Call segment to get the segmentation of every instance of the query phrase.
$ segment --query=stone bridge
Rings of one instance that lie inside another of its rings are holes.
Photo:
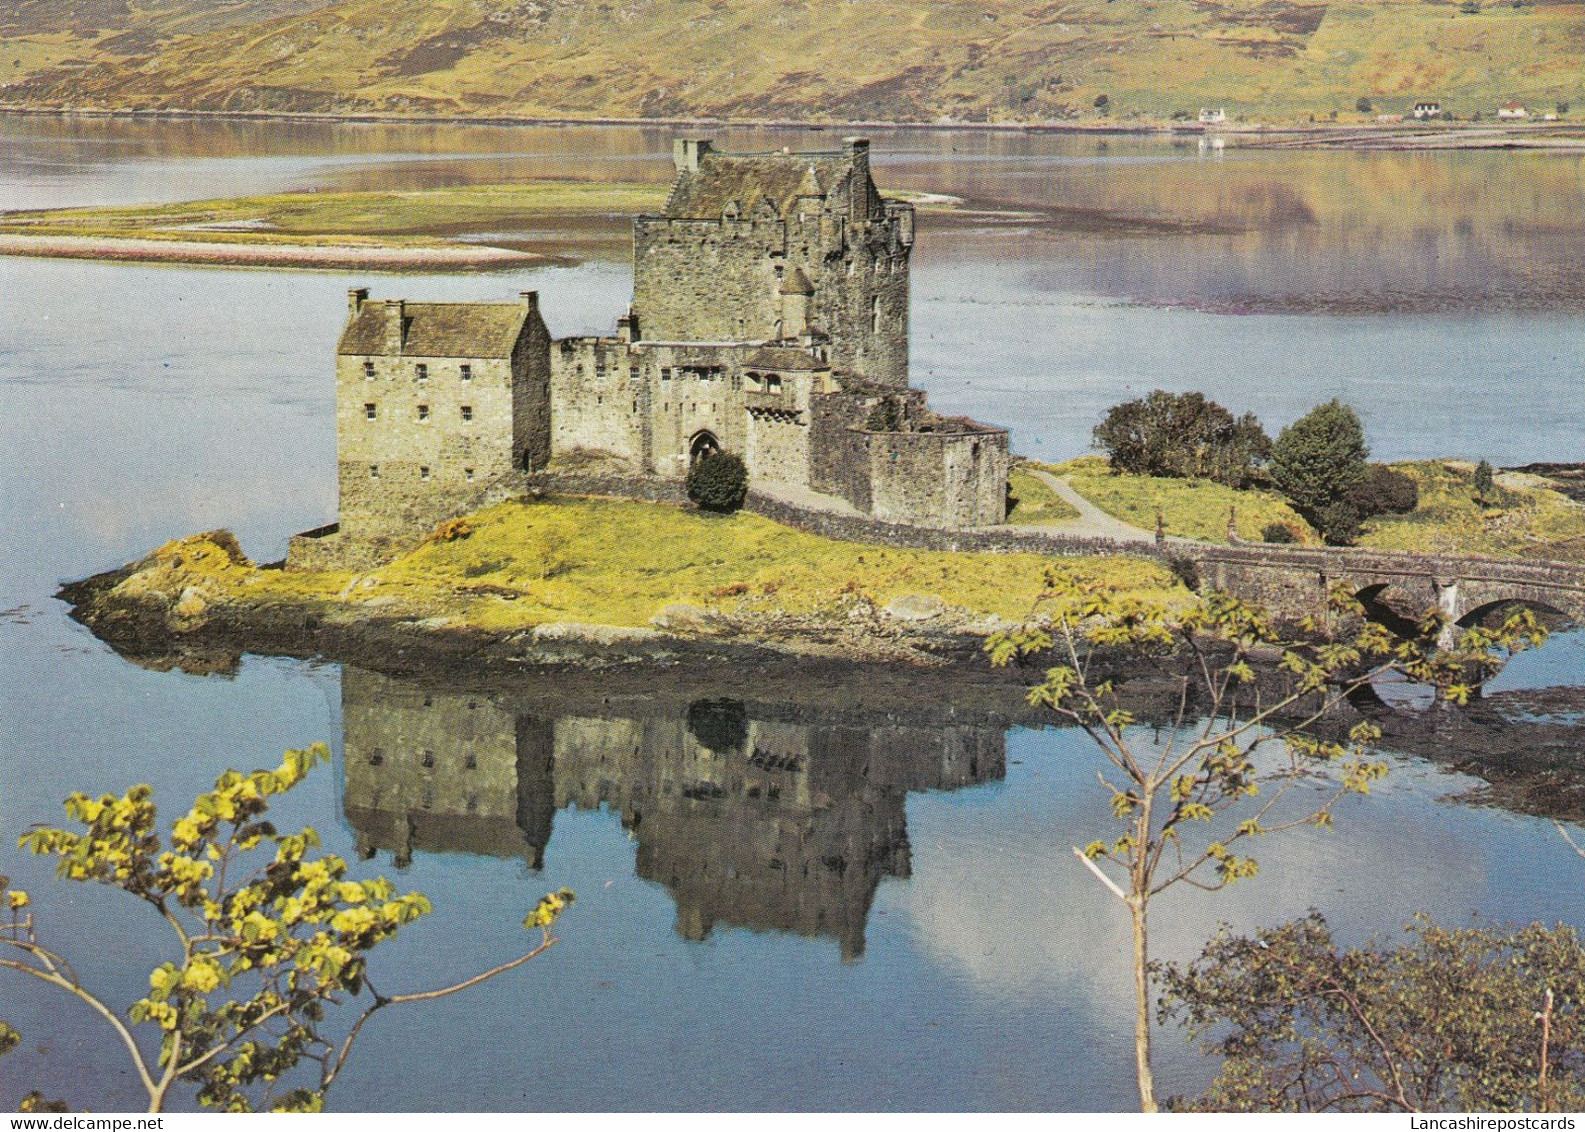
[[[1585,625],[1585,565],[1541,560],[1432,555],[1350,548],[1221,546],[1199,543],[1168,544],[1199,567],[1201,583],[1263,605],[1280,616],[1297,617],[1323,611],[1329,591],[1340,582],[1361,599],[1374,617],[1391,625],[1396,617],[1413,623],[1434,607],[1453,625],[1469,627],[1504,607],[1518,604],[1561,615],[1572,622]]]

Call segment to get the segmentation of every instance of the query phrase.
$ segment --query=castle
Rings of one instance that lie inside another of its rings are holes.
[[[912,205],[881,197],[870,174],[868,141],[850,137],[840,152],[744,154],[718,152],[705,140],[674,142],[675,180],[662,213],[634,218],[632,305],[612,336],[552,339],[532,291],[512,303],[432,303],[370,299],[366,289],[350,291],[348,319],[336,352],[340,524],[295,537],[289,561],[296,565],[387,556],[415,543],[437,524],[522,488],[532,474],[566,469],[609,477],[680,481],[699,457],[721,449],[737,452],[748,467],[751,492],[894,523],[953,529],[989,526],[1005,520],[1009,437],[1003,429],[933,413],[908,381],[909,261],[915,235]]]

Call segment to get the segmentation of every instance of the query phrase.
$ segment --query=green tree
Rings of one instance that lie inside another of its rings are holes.
[[[1163,968],[1161,1019],[1182,1022],[1206,1052],[1222,1056],[1221,1070],[1204,1096],[1172,1106],[1196,1110],[1273,1112],[1578,1111],[1585,1103],[1585,952],[1572,926],[1444,929],[1421,916],[1409,925],[1410,940],[1395,947],[1339,948],[1319,913],[1245,937],[1223,930],[1191,964]]]
[[[1360,113],[1369,113],[1373,111],[1374,107],[1372,101],[1367,97],[1361,96],[1356,103],[1356,110]]]
[[[1326,508],[1345,502],[1366,474],[1369,452],[1358,416],[1350,407],[1336,399],[1316,407],[1282,431],[1272,447],[1269,474],[1273,483],[1312,524],[1316,525],[1329,543],[1342,544],[1352,540],[1344,537],[1349,513],[1335,509],[1328,514]],[[1323,520],[1329,516],[1334,521],[1331,530]],[[1355,525],[1360,518],[1355,510],[1351,517]]]
[[[690,468],[685,481],[685,488],[689,498],[701,509],[724,513],[738,510],[746,499],[748,477],[746,466],[740,457],[731,452],[721,451],[700,456]]]
[[[1495,486],[1492,466],[1483,458],[1476,467],[1473,478],[1473,487],[1476,500],[1484,506],[1495,498]]]
[[[1093,432],[1094,444],[1106,451],[1114,471],[1162,476],[1210,479],[1236,488],[1246,486],[1256,467],[1268,458],[1272,444],[1253,413],[1236,418],[1227,409],[1197,392],[1174,394],[1158,389],[1143,398],[1113,406]]]
[[[1287,637],[1259,610],[1216,592],[1185,608],[1085,588],[1049,573],[1044,591],[1025,625],[989,637],[986,647],[994,664],[1048,663],[1028,699],[1086,732],[1104,760],[1100,778],[1121,831],[1073,851],[1129,910],[1133,942],[1136,1078],[1142,1110],[1155,1112],[1148,919],[1154,897],[1179,886],[1214,891],[1256,874],[1259,865],[1247,852],[1258,839],[1302,827],[1330,828],[1337,803],[1350,794],[1365,794],[1387,766],[1372,756],[1380,731],[1361,721],[1343,738],[1324,737],[1317,728],[1346,697],[1366,684],[1394,676],[1434,685],[1451,702],[1467,701],[1471,685],[1500,668],[1504,656],[1546,637],[1533,615],[1523,610],[1497,630],[1470,630],[1455,648],[1436,649],[1441,617],[1429,614],[1413,641],[1400,641],[1363,619],[1363,608],[1342,588],[1332,595],[1330,615],[1307,622],[1303,639]],[[1123,701],[1123,673],[1143,665],[1167,669],[1182,688],[1172,720],[1140,728]],[[1329,785],[1315,795],[1318,771]]]
[[[201,1104],[229,1111],[317,1111],[369,1018],[386,1007],[434,1000],[481,984],[530,961],[555,944],[551,928],[573,897],[567,890],[545,896],[523,922],[538,942],[519,957],[445,987],[409,993],[381,993],[370,983],[368,953],[431,911],[420,893],[398,894],[386,879],[352,880],[342,857],[315,853],[320,839],[312,829],[280,834],[266,816],[272,798],[295,787],[330,752],[323,744],[287,753],[280,767],[244,774],[230,770],[161,836],[151,787],[137,785],[121,797],[72,794],[65,807],[81,831],[38,826],[19,842],[38,855],[53,856],[62,879],[114,887],[149,905],[172,932],[172,958],[150,972],[149,993],[122,1014],[85,986],[68,960],[42,938],[29,895],[0,877],[0,906],[10,909],[10,919],[0,921],[0,968],[50,985],[88,1005],[116,1033],[148,1098],[149,1111],[162,1111],[178,1081],[195,1087]],[[321,1031],[332,1007],[367,1002],[343,1038],[334,1041]]]

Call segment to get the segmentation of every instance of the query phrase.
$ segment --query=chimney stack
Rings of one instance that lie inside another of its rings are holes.
[[[368,299],[370,291],[366,288],[353,288],[348,290],[348,296],[349,318],[356,318],[362,306]]]
[[[519,293],[519,299],[521,304],[527,311],[531,318],[539,312],[538,291],[523,291]]]
[[[697,173],[701,160],[712,151],[712,142],[702,139],[679,138],[674,140],[673,151],[674,164],[678,173]]]
[[[405,301],[401,299],[388,299],[384,301],[385,317],[384,352],[389,355],[400,355],[403,351],[405,340]]]

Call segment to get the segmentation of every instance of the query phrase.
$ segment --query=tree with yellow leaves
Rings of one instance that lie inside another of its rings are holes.
[[[523,922],[536,944],[508,962],[445,987],[412,993],[382,994],[369,982],[368,954],[432,910],[422,893],[398,894],[386,879],[352,880],[342,857],[315,853],[321,843],[312,828],[282,835],[266,818],[271,798],[295,787],[330,751],[321,744],[287,754],[277,769],[225,773],[161,839],[151,787],[138,785],[120,797],[73,794],[64,805],[81,830],[35,827],[19,843],[36,854],[55,857],[62,879],[111,885],[147,903],[164,919],[173,937],[173,958],[150,972],[149,993],[121,1014],[86,987],[64,955],[42,941],[30,895],[0,876],[0,969],[42,981],[84,1002],[115,1030],[148,1097],[150,1112],[162,1111],[180,1081],[195,1087],[200,1104],[228,1111],[318,1111],[367,1020],[383,1008],[449,996],[518,968],[556,944],[552,928],[574,895],[566,888],[543,898]],[[332,1007],[355,1004],[364,1007],[344,1037],[334,1042],[320,1031]],[[15,1031],[0,1024],[0,1054],[15,1041]]]
[[[1157,1111],[1151,1062],[1150,903],[1158,894],[1181,885],[1213,892],[1258,873],[1258,862],[1247,850],[1259,838],[1302,827],[1330,828],[1336,806],[1346,795],[1365,795],[1388,766],[1372,755],[1381,731],[1368,721],[1357,722],[1344,736],[1332,734],[1327,722],[1349,694],[1391,676],[1432,685],[1445,702],[1461,703],[1512,654],[1542,641],[1547,633],[1528,610],[1520,610],[1499,629],[1470,629],[1451,641],[1438,614],[1429,614],[1407,641],[1364,619],[1364,608],[1345,590],[1332,593],[1328,616],[1307,621],[1296,638],[1283,635],[1262,610],[1217,592],[1175,605],[1082,586],[1052,573],[1025,624],[989,637],[986,648],[996,666],[1054,660],[1029,692],[1029,701],[1085,731],[1105,760],[1099,776],[1122,832],[1073,852],[1127,908],[1131,919],[1135,1007],[1135,1070],[1142,1111]],[[1158,665],[1178,682],[1176,709],[1166,726],[1140,727],[1121,700],[1120,677],[1104,675],[1138,668]]]

